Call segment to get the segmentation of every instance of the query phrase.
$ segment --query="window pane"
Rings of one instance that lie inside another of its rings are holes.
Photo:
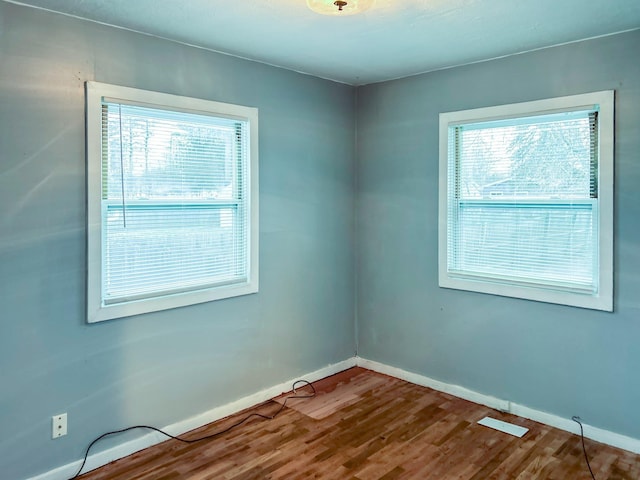
[[[440,113],[440,166],[438,260],[439,285],[443,287],[611,311],[613,303],[613,125],[614,91],[598,92],[444,113]]]
[[[103,301],[108,304],[246,281],[248,260],[245,209],[243,205],[243,123],[234,120],[137,106],[106,103],[103,109],[103,137],[107,142],[103,190],[103,228],[105,255],[103,266]]]
[[[107,199],[122,199],[124,193],[125,199],[190,199],[194,200],[239,198],[241,194],[237,180],[240,128],[237,122],[203,116],[124,105],[108,105],[107,131],[108,137],[108,188],[104,195]]]
[[[480,198],[528,198],[543,199],[566,198],[589,198],[591,191],[592,157],[591,153],[592,143],[589,116],[589,112],[580,112],[580,118],[558,119],[532,119],[526,122],[509,120],[489,123],[487,127],[480,124],[459,127],[458,153],[459,197],[463,199]]]
[[[448,273],[482,277],[490,280],[563,287],[596,291],[597,285],[594,267],[597,257],[593,238],[595,231],[592,195],[596,174],[592,123],[593,115],[588,111],[489,121],[456,126],[450,130],[450,145],[452,157],[450,178],[455,180],[451,188],[448,227]]]
[[[238,207],[194,206],[190,207],[165,205],[152,207],[130,206],[126,209],[126,228],[123,221],[123,210],[121,205],[110,205],[106,209],[105,301],[131,299],[153,293],[157,295],[216,284],[244,281],[247,274],[244,251],[238,233]]]
[[[594,212],[591,204],[577,205],[531,205],[516,207],[510,205],[481,202],[466,202],[460,204],[456,239],[450,254],[450,271],[493,278],[509,279],[525,283],[557,284],[593,290],[594,264],[593,226]]]
[[[255,108],[89,81],[86,85],[87,186],[87,318],[89,323],[141,314],[256,293],[259,281],[258,236],[258,112]]]

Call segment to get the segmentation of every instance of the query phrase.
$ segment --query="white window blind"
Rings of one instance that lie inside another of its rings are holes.
[[[101,95],[99,99],[100,125],[99,207],[100,211],[100,309],[109,311],[109,307],[127,306],[113,316],[122,316],[246,293],[246,289],[232,290],[230,294],[219,293],[220,289],[242,287],[252,284],[252,230],[250,130],[257,127],[246,118],[176,107],[173,101],[167,106]],[[191,301],[183,295],[194,292],[200,294]],[[219,291],[214,296],[206,295],[206,291]]]
[[[246,122],[105,102],[103,106],[102,136],[107,140],[104,151],[103,214],[105,255],[103,285],[105,303],[120,302],[229,283],[247,281],[247,260],[245,189],[244,144]]]
[[[597,132],[595,128],[597,112],[585,111],[524,119],[515,123],[511,120],[451,127],[451,158],[452,199],[449,218],[449,271],[454,274],[479,275],[528,283],[540,283],[587,290],[591,292],[597,291],[597,278],[593,275],[598,253],[593,239],[597,232],[597,222],[593,221],[597,211]]]
[[[564,111],[523,112],[521,116],[509,115],[505,118],[478,118],[477,113],[469,115],[470,120],[446,121],[446,191],[444,220],[440,225],[447,230],[444,238],[446,255],[441,260],[441,285],[480,291],[544,300],[544,295],[511,294],[504,286],[519,287],[521,292],[534,289],[597,297],[602,293],[601,281],[611,282],[608,275],[601,276],[602,255],[611,255],[609,249],[602,250],[601,238],[610,235],[609,222],[602,222],[600,178],[601,164],[599,103],[580,107],[573,106]],[[495,286],[473,288],[483,282]]]

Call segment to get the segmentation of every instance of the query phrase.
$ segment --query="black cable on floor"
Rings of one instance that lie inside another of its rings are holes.
[[[580,428],[580,432],[584,456],[590,473],[593,480],[596,480],[593,472],[591,468],[588,456],[586,450],[584,439],[583,425],[582,425],[580,417],[576,416],[572,416],[572,420],[579,424]]]
[[[279,409],[272,415],[266,415],[255,412],[248,415],[236,423],[220,431],[199,438],[191,439],[184,439],[170,434],[152,426],[143,425],[131,426],[120,430],[112,431],[103,434],[92,441],[86,449],[82,463],[77,473],[68,480],[73,480],[79,477],[86,463],[89,452],[95,443],[106,437],[136,429],[147,429],[155,431],[175,440],[185,443],[191,444],[212,439],[230,431],[244,423],[253,417],[258,417],[267,420],[273,420],[286,406],[287,401],[290,399],[311,398],[316,396],[316,391],[313,385],[309,382],[305,380],[298,380],[292,384],[293,395],[287,396],[284,400]],[[312,392],[308,394],[297,394],[296,385],[301,384],[311,387]],[[258,406],[263,405],[267,403],[274,402],[274,400],[269,400]]]

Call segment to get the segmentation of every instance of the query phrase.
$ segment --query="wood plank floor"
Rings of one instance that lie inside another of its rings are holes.
[[[170,440],[80,476],[83,480],[124,479],[170,480],[175,479],[197,480],[300,479],[379,480],[406,479],[437,480],[462,479],[466,480],[525,479],[590,480],[579,437],[532,421],[499,412],[452,396],[359,368],[354,368],[313,384],[318,392],[316,398],[291,400],[274,420],[255,419],[214,439],[192,445]],[[596,480],[640,480],[640,456],[585,439],[586,446]],[[184,434],[183,438],[195,438],[222,430],[255,410],[270,416],[280,408],[280,399]],[[519,438],[479,425],[475,422],[487,415],[529,428],[529,432]]]

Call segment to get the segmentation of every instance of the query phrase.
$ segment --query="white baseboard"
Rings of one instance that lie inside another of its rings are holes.
[[[338,363],[333,364],[237,400],[228,404],[217,407],[198,415],[162,428],[173,435],[179,435],[263,402],[290,390],[294,381],[300,378],[313,382],[345,370],[354,366],[358,366],[436,390],[483,405],[542,423],[566,431],[576,434],[580,433],[578,424],[572,420],[471,390],[464,387],[443,382],[415,373],[359,357],[353,357]],[[154,431],[143,436],[89,456],[83,472],[89,471],[166,440],[165,436]],[[583,423],[585,437],[606,444],[635,453],[640,455],[640,440],[588,425]],[[27,480],[65,480],[75,475],[81,464],[81,459],[29,479]]]
[[[522,405],[481,393],[456,385],[443,382],[418,374],[370,360],[358,357],[357,362],[358,366],[410,382],[419,385],[424,386],[502,411],[506,412],[576,434],[580,434],[580,426],[572,420],[538,410]],[[640,454],[640,440],[588,425],[583,422],[584,436],[593,440],[638,454]]]
[[[163,430],[175,436],[182,434],[261,403],[290,390],[294,382],[299,379],[304,379],[310,382],[316,381],[347,369],[356,366],[356,356],[338,363],[329,365],[317,370],[287,381],[221,406],[212,409],[190,418],[161,428]],[[84,473],[164,441],[168,438],[157,432],[152,431],[136,439],[125,442],[103,451],[90,455],[83,470]],[[27,480],[66,480],[75,475],[83,460],[78,460],[31,478]]]
[[[498,398],[482,394],[457,385],[449,384],[414,373],[373,361],[358,357],[357,362],[358,366],[391,376],[397,378],[419,385],[428,387],[438,391],[450,394],[454,396],[468,400],[478,404],[485,405],[495,409],[507,412],[509,411],[509,402]]]

